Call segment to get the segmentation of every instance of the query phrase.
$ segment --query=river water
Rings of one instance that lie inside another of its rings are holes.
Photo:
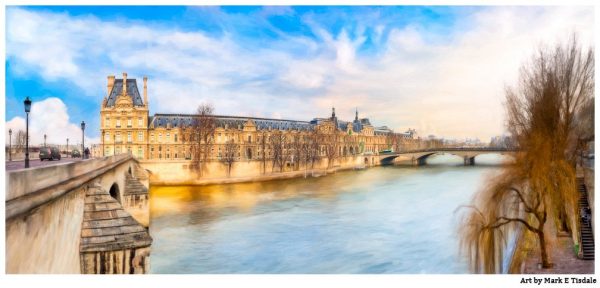
[[[151,259],[151,273],[432,273],[468,273],[466,261],[459,255],[458,230],[459,214],[454,211],[461,205],[468,204],[488,176],[498,172],[502,156],[482,155],[477,157],[477,165],[465,167],[458,157],[442,155],[433,157],[426,166],[416,167],[386,166],[357,171],[347,171],[317,178],[282,180],[265,182],[202,186],[151,187],[151,218],[150,231],[153,241]]]

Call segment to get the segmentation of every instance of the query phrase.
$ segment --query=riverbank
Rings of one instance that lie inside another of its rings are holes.
[[[556,240],[548,246],[548,251],[553,267],[546,269],[540,268],[541,264],[539,244],[535,235],[526,229],[521,228],[521,236],[516,242],[517,249],[513,255],[508,272],[512,274],[594,274],[594,260],[584,260],[577,257],[575,244],[571,235],[567,233],[559,233]],[[594,169],[577,167],[577,177],[584,177],[589,196],[593,202],[594,188]]]
[[[189,179],[187,180],[165,180],[155,179],[150,181],[151,185],[164,186],[179,186],[183,185],[198,186],[206,185],[227,184],[257,182],[299,178],[310,178],[323,177],[329,174],[333,174],[339,171],[343,171],[359,169],[367,169],[363,167],[347,167],[341,168],[336,168],[301,171],[278,172],[254,176],[238,177],[214,178]]]
[[[548,251],[553,267],[545,269],[540,267],[541,262],[540,257],[539,246],[533,233],[526,231],[518,246],[519,248],[513,258],[513,262],[508,273],[515,274],[594,274],[594,260],[583,260],[578,258],[574,252],[575,250],[573,241],[569,234],[559,235],[555,243]]]
[[[176,185],[200,185],[225,184],[266,181],[307,177],[318,177],[344,170],[364,169],[380,165],[379,161],[375,159],[377,157],[372,156],[359,156],[336,159],[335,164],[330,165],[326,159],[322,159],[314,164],[312,167],[301,167],[287,166],[283,167],[284,172],[279,172],[277,167],[273,167],[270,162],[264,163],[261,161],[247,161],[235,162],[230,171],[228,171],[227,166],[221,162],[213,161],[204,164],[202,170],[196,169],[191,161],[172,160],[152,161],[145,160],[139,161],[140,165],[146,170],[150,172],[149,180],[151,185],[169,186]]]

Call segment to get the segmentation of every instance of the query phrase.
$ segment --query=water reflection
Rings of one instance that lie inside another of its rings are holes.
[[[458,256],[455,209],[469,200],[487,174],[497,171],[498,167],[462,166],[462,158],[455,164],[453,156],[434,156],[428,162],[431,166],[418,167],[381,167],[358,171],[347,171],[324,177],[252,183],[202,186],[151,187],[151,232],[153,239],[152,272],[157,273],[467,273],[466,263]]]

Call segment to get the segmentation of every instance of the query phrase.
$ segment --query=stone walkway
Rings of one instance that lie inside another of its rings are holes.
[[[538,263],[541,263],[540,258],[539,251],[537,247],[530,252],[524,264],[523,274],[594,274],[594,260],[582,260],[577,258],[574,253],[573,242],[570,236],[563,236],[558,238],[556,246],[549,251],[554,267],[547,269],[538,268]]]

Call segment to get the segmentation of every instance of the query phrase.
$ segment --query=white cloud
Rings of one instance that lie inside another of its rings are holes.
[[[71,123],[69,118],[67,106],[59,98],[51,97],[40,101],[33,101],[29,118],[29,125],[30,145],[34,146],[43,145],[44,141],[44,133],[47,136],[46,141],[47,144],[58,144],[62,145],[66,144],[66,139],[69,138],[69,145],[80,144],[82,133],[79,123]],[[11,128],[15,138],[18,130],[26,131],[26,119],[18,116],[6,122],[6,128],[5,135],[8,140],[8,132]],[[99,139],[86,137],[86,143],[99,143]],[[86,130],[86,135],[90,132]]]
[[[363,55],[357,51],[366,41],[364,24],[353,30],[343,27],[338,35],[332,35],[306,16],[302,19],[320,39],[287,35],[260,47],[248,47],[226,31],[222,36],[210,36],[201,32],[188,32],[137,22],[102,21],[94,17],[29,11],[18,8],[7,9],[7,59],[16,62],[15,70],[39,74],[46,79],[69,81],[89,92],[89,96],[99,103],[106,90],[106,75],[127,71],[130,78],[149,75],[150,108],[154,112],[173,112],[190,113],[198,103],[206,101],[213,103],[218,114],[273,116],[305,120],[329,115],[331,106],[335,104],[337,114],[343,119],[353,119],[355,106],[376,125],[387,125],[397,130],[416,127],[423,136],[432,133],[449,137],[477,137],[484,139],[503,133],[504,113],[501,103],[504,84],[514,83],[519,67],[540,44],[553,44],[577,31],[584,44],[593,43],[594,12],[587,7],[488,7],[460,18],[454,30],[441,41],[417,23],[398,29],[386,24],[372,25],[375,40],[383,51],[374,55]],[[290,9],[264,10],[264,16],[293,13]],[[69,127],[66,109],[64,115],[56,115],[65,126]]]

